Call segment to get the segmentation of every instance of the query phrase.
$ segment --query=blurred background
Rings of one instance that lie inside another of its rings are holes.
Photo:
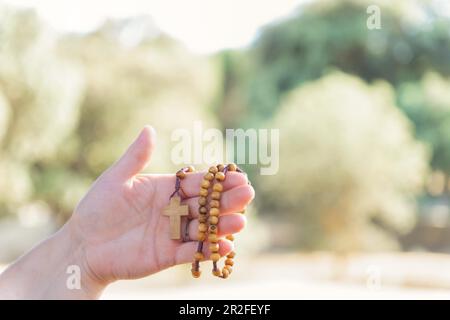
[[[118,282],[107,289],[103,298],[228,298],[231,294],[236,298],[449,298],[450,273],[450,4],[446,1],[336,1],[326,0],[216,1],[198,0],[186,2],[168,1],[38,1],[0,1],[0,263],[3,267],[62,225],[94,179],[119,156],[145,123],[153,124],[158,133],[158,148],[148,172],[173,172],[177,167],[170,161],[171,133],[179,127],[190,129],[194,121],[201,120],[206,128],[280,128],[280,171],[274,176],[260,176],[258,166],[244,166],[256,190],[256,198],[248,213],[248,228],[236,238],[237,268],[227,283],[205,276],[199,282],[191,279],[187,266],[180,266],[141,280]],[[369,5],[377,5],[381,14],[381,29],[368,29]]]

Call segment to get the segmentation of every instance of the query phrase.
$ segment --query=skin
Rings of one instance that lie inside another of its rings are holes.
[[[205,172],[191,173],[181,182],[185,196],[182,202],[188,204],[190,213],[193,218],[188,227],[190,241],[171,240],[169,236],[169,219],[161,214],[174,188],[176,175],[148,174],[140,174],[150,161],[155,145],[155,133],[152,127],[146,126],[120,159],[100,176],[77,206],[68,222],[56,233],[32,249],[7,268],[0,276],[0,298],[7,299],[87,299],[98,298],[107,285],[117,280],[142,278],[172,266],[191,262],[197,246],[197,217],[199,185]],[[254,197],[254,189],[248,185],[245,175],[235,172],[229,172],[225,181],[221,201],[221,218],[219,223],[220,249],[219,253],[222,257],[232,250],[232,243],[222,237],[228,234],[236,233],[243,229],[246,221],[243,215],[236,213],[244,209]],[[81,289],[69,290],[66,284],[70,275],[66,270],[71,264],[79,267],[81,278]],[[205,258],[209,258],[208,245],[204,245]]]

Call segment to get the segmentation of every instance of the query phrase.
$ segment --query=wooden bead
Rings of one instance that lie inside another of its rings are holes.
[[[203,197],[207,197],[208,195],[208,189],[202,188],[200,188],[200,190],[199,195]]]
[[[233,251],[231,251],[226,257],[231,259],[235,257],[235,252]]]
[[[223,164],[219,164],[215,167],[217,167],[218,171],[223,171],[225,167],[224,166]]]
[[[220,254],[218,253],[213,253],[210,255],[210,259],[213,261],[218,261],[220,258]]]
[[[211,234],[216,234],[217,232],[217,226],[215,225],[210,225],[208,229],[208,232]]]
[[[184,179],[186,175],[186,173],[184,171],[180,170],[176,173],[176,176],[181,179]]]
[[[217,243],[210,243],[209,248],[210,252],[215,253],[219,251],[219,244]]]
[[[198,232],[197,236],[197,240],[200,241],[205,241],[206,239],[206,232]]]
[[[208,211],[206,207],[204,206],[200,206],[199,209],[199,213],[202,214],[207,214]]]
[[[218,238],[217,234],[209,234],[208,237],[208,241],[211,243],[217,243],[219,238]]]
[[[228,164],[228,171],[236,171],[237,169],[237,168],[236,164],[232,163]]]
[[[216,216],[211,216],[208,218],[208,222],[212,225],[216,225],[219,221],[219,218]]]
[[[225,180],[225,174],[222,172],[217,172],[215,175],[215,179],[219,181],[221,181]]]
[[[218,172],[218,168],[215,166],[211,166],[213,167],[210,167],[208,171],[213,174],[216,174]]]
[[[231,233],[230,235],[227,235],[226,238],[227,240],[234,241],[235,238],[234,237]]]
[[[232,266],[228,265],[226,265],[225,264],[224,269],[227,269],[229,272],[231,274],[233,270]]]
[[[228,269],[224,269],[226,268],[222,269],[222,276],[224,279],[228,278],[229,274],[229,273]]]
[[[218,192],[215,191],[211,193],[211,199],[216,200],[220,200],[221,194],[222,193]]]
[[[229,258],[225,260],[225,265],[233,266],[234,265],[234,261],[231,259]]]
[[[213,208],[220,208],[220,202],[217,200],[211,200],[210,203],[210,207]]]
[[[221,211],[217,208],[211,208],[209,212],[209,215],[212,216],[219,216],[220,212]]]
[[[198,231],[201,232],[206,232],[208,229],[208,225],[207,227],[206,223],[199,223],[198,227]]]
[[[188,166],[186,170],[188,171],[186,172],[194,172],[195,170],[196,169],[192,166]]]
[[[214,178],[215,177],[214,174],[213,174],[209,172],[205,174],[204,179],[210,181],[212,181]]]
[[[195,278],[199,278],[201,274],[201,272],[202,271],[198,270],[191,269],[192,276]]]
[[[207,222],[207,218],[208,219],[207,215],[201,214],[200,216],[199,214],[198,220],[200,223],[204,223]]]
[[[202,196],[200,196],[198,202],[199,205],[201,206],[205,206],[207,203],[207,198]]]
[[[208,189],[210,185],[210,181],[209,181],[205,179],[203,179],[201,183],[201,188],[203,188]]]
[[[213,186],[213,191],[220,192],[224,191],[223,190],[223,185],[220,183],[215,183]]]
[[[194,259],[198,261],[200,261],[204,260],[204,256],[202,252],[196,252],[194,255]]]
[[[219,277],[221,276],[221,272],[220,269],[216,268],[218,269],[213,269],[212,272],[213,275]]]

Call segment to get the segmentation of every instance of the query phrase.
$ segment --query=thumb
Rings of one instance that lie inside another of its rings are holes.
[[[155,130],[152,127],[147,125],[143,128],[141,132],[134,142],[129,147],[119,160],[109,169],[107,175],[114,178],[122,181],[126,181],[144,169],[150,161],[155,146],[156,136]]]

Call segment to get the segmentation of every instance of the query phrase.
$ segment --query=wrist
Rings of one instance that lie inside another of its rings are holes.
[[[77,232],[77,228],[74,228],[73,221],[69,220],[54,236],[56,242],[64,243],[63,248],[64,246],[67,250],[62,261],[66,261],[63,266],[65,269],[65,285],[67,289],[75,294],[88,299],[97,299],[109,283],[100,278],[95,271],[91,269],[90,265],[86,257],[86,247],[82,236]]]
[[[91,299],[98,298],[107,284],[98,280],[90,269],[84,254],[84,245],[81,238],[76,236],[69,222],[52,236],[42,242],[7,268],[0,276],[0,294],[1,298],[20,299]]]

